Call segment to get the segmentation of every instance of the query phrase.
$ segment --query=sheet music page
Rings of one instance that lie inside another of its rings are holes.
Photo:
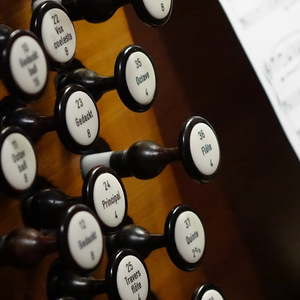
[[[219,0],[225,11],[253,66],[269,98],[286,134],[300,161],[300,0]]]

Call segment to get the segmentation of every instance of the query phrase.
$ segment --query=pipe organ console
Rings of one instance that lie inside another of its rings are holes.
[[[45,284],[37,287],[43,289],[42,295],[31,299],[68,300],[89,300],[105,293],[111,300],[135,300],[160,299],[160,289],[172,289],[177,283],[174,275],[192,277],[199,287],[199,277],[192,274],[201,268],[200,262],[205,260],[207,233],[197,210],[181,203],[171,179],[165,179],[165,174],[173,178],[167,165],[174,161],[180,161],[190,178],[203,183],[211,181],[219,170],[220,160],[220,147],[216,132],[210,123],[202,117],[195,115],[186,120],[178,134],[178,144],[172,148],[164,148],[149,140],[135,142],[126,150],[116,152],[118,138],[109,144],[111,151],[95,146],[99,140],[100,127],[105,132],[104,137],[108,142],[113,137],[105,131],[110,127],[105,112],[117,102],[107,102],[107,97],[116,98],[116,91],[123,104],[127,107],[122,114],[131,114],[124,118],[117,118],[115,136],[121,139],[125,136],[131,118],[135,118],[132,127],[136,130],[154,118],[150,109],[155,99],[163,103],[166,99],[160,98],[157,92],[157,71],[149,54],[141,46],[133,45],[130,39],[112,55],[118,53],[115,63],[113,76],[100,75],[84,66],[85,58],[102,56],[100,48],[91,48],[85,56],[81,53],[82,26],[90,26],[85,33],[85,40],[96,38],[89,36],[89,30],[98,32],[105,23],[97,27],[79,22],[73,25],[73,21],[86,20],[93,23],[112,22],[115,14],[124,19],[119,8],[130,3],[139,18],[146,24],[156,27],[167,24],[173,11],[173,0],[37,0],[32,2],[32,13],[29,30],[14,30],[5,24],[0,25],[0,63],[1,77],[7,89],[0,103],[0,187],[4,197],[11,194],[18,203],[14,208],[22,215],[23,228],[19,221],[0,236],[0,265],[32,270],[47,262]],[[203,280],[201,287],[180,299],[225,300],[223,292]],[[152,225],[159,224],[164,211],[169,211],[173,207],[166,218],[163,235],[151,234],[153,227],[145,225],[142,217],[150,213]],[[155,187],[150,180],[143,182],[147,192],[132,194],[132,186],[141,186],[135,178],[127,181],[126,176],[141,179],[158,179]],[[170,265],[160,248],[166,248],[168,256],[178,269],[171,270],[166,277],[163,273]],[[48,183],[41,187],[37,183],[37,173]],[[104,101],[100,118],[97,102],[100,98]],[[122,105],[116,108],[111,116],[115,118],[123,109]],[[39,156],[42,152],[47,156],[46,169]],[[165,187],[172,193],[168,197],[161,192]],[[74,197],[74,190],[81,186],[81,194]],[[58,147],[62,153],[53,154],[53,146]],[[154,290],[149,289],[151,280],[155,281]],[[97,274],[99,268],[104,270],[105,276]],[[156,276],[165,281],[158,286]],[[152,139],[160,136],[145,132]],[[27,12],[19,2],[20,12]],[[95,69],[100,69],[102,64],[96,64]],[[48,84],[48,66],[51,71]],[[153,214],[158,206],[161,212]],[[152,199],[159,195],[163,200]],[[190,271],[185,276],[181,271]],[[191,283],[186,281],[191,292]],[[134,215],[134,221],[127,214]],[[50,109],[40,109],[44,105]]]

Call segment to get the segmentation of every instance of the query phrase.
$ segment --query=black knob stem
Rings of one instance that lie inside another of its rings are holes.
[[[122,6],[130,2],[129,0],[63,0],[62,3],[69,13],[71,19],[74,21],[85,19],[90,22],[96,23],[105,21],[112,17],[116,10]]]
[[[51,235],[45,235],[33,229],[29,228],[25,228],[12,231],[10,234],[1,237],[0,246],[0,266],[13,266],[19,268],[29,268],[34,266],[38,264],[45,256],[50,254],[56,251],[57,247],[56,238]]]
[[[80,204],[82,202],[80,197],[76,197],[72,198],[66,195],[62,192],[56,189],[44,189],[26,198],[22,202],[22,211],[24,223],[28,226],[33,227],[37,229],[54,229],[58,227],[62,220],[63,215],[67,209],[76,204]]]
[[[145,229],[139,226],[133,225],[128,225],[124,227],[119,231],[113,235],[107,236],[106,243],[108,252],[112,255],[112,254],[116,253],[118,249],[122,248],[126,248],[134,250],[138,252],[143,259],[149,256],[152,251],[161,248],[166,247],[166,239],[164,235],[155,234],[151,234]]]
[[[99,294],[106,292],[106,288],[105,281],[95,279],[91,277],[84,277],[72,272],[62,269],[58,272],[56,272],[55,276],[51,278],[49,284],[48,289],[51,295],[52,293],[56,295],[55,298],[50,296],[50,300],[53,299],[59,299],[56,297],[64,296],[73,297],[77,300],[90,299]]]
[[[0,24],[0,51],[2,54],[2,51],[6,48],[7,44],[7,42],[10,36],[13,31],[10,27],[4,24]]]
[[[63,72],[58,75],[57,80],[57,89],[59,90],[70,84],[79,84],[83,86],[90,91],[94,99],[100,99],[103,94],[108,91],[116,89],[116,82],[114,77],[103,77],[99,75],[95,72],[84,68],[80,68],[69,72]]]
[[[21,107],[17,109],[10,112],[3,120],[3,126],[10,126],[14,125],[19,127],[26,131],[33,141],[40,140],[41,136],[48,132],[56,130],[56,124],[53,117],[47,116],[40,116],[35,112],[28,108],[24,107]]]
[[[180,153],[177,147],[171,148],[164,148],[151,141],[141,141],[134,144],[127,150],[118,152],[114,152],[111,158],[110,163],[112,168],[115,169],[119,176],[124,177],[134,176],[140,179],[148,179],[153,178],[160,174],[167,164],[174,161],[180,160]]]

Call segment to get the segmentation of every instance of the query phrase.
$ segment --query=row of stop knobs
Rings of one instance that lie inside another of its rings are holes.
[[[165,229],[163,235],[151,234],[145,229],[134,224],[134,220],[127,215],[127,196],[121,177],[133,176],[140,179],[148,179],[159,175],[167,164],[174,161],[181,161],[185,170],[191,178],[201,182],[207,182],[214,177],[219,168],[220,154],[219,142],[212,126],[207,120],[199,116],[193,116],[185,121],[178,135],[178,144],[172,148],[164,148],[151,141],[139,141],[123,151],[111,151],[99,136],[100,126],[100,117],[96,103],[106,91],[116,89],[125,106],[134,112],[143,112],[150,109],[157,94],[157,78],[153,61],[147,52],[137,45],[131,45],[122,50],[117,57],[113,77],[104,77],[86,68],[75,56],[77,39],[72,21],[84,19],[91,22],[101,22],[110,18],[119,7],[131,3],[142,21],[152,26],[161,26],[169,20],[173,7],[173,0],[116,0],[37,0],[32,3],[33,10],[30,31],[14,30],[5,25],[0,25],[0,51],[1,77],[11,94],[0,102],[0,116],[1,123],[0,142],[0,178],[2,189],[10,193],[20,193],[22,200],[22,214],[26,228],[13,231],[1,238],[0,253],[1,264],[19,267],[32,267],[51,252],[58,251],[59,257],[50,267],[47,283],[48,299],[90,299],[103,291],[112,299],[148,299],[150,294],[150,280],[144,260],[153,250],[165,247],[173,263],[182,270],[191,271],[197,267],[204,253],[205,245],[205,232],[198,214],[192,209],[184,205],[178,205],[170,211],[165,223]],[[73,153],[82,154],[81,167],[84,182],[81,195],[75,198],[66,195],[37,174],[37,162],[33,144],[49,131],[56,131],[64,146]],[[27,107],[27,102],[41,97],[47,82],[49,67],[57,72],[56,83],[57,97],[53,116],[42,116]],[[224,300],[222,292],[214,285],[203,285],[194,292],[193,299],[213,300]],[[88,275],[100,265],[104,243],[110,255],[105,280],[96,280]]]

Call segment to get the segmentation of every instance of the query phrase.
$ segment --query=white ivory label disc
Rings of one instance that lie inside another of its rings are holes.
[[[3,143],[1,151],[1,161],[2,171],[5,178],[12,187],[17,190],[24,190],[30,187],[34,181],[36,176],[37,170],[37,163],[35,154],[33,148],[31,144],[26,137],[19,133],[12,133],[7,136]]]
[[[148,12],[153,18],[160,19],[167,17],[170,11],[172,3],[172,0],[143,0],[145,6],[148,11]]]
[[[208,176],[214,174],[218,167],[220,159],[220,150],[217,138],[215,134],[211,128],[207,124],[203,123],[197,123],[193,128],[191,132],[190,139],[190,149],[193,161],[196,166],[201,173]]]
[[[186,262],[191,263],[196,263],[199,261],[203,254],[205,246],[205,234],[204,229],[200,220],[198,216],[193,212],[189,211],[185,211],[178,216],[175,226],[175,243],[178,251],[181,256]]]
[[[206,292],[205,292],[202,298],[200,299],[203,300],[224,300],[220,293],[215,290],[210,290]]]
[[[66,110],[65,114],[67,127],[71,136],[75,141],[77,143],[84,146],[90,145],[96,138],[98,133],[99,125],[99,121],[96,104],[94,102],[89,96],[89,95],[81,91],[77,91],[72,94],[69,98],[66,106]]]
[[[41,34],[44,46],[47,52],[54,61],[61,63],[66,63],[70,61],[73,57],[75,53],[76,47],[76,35],[73,24],[67,14],[62,10],[58,8],[52,8],[44,15],[41,26]]]
[[[94,206],[99,217],[103,223],[107,226],[112,227],[116,227],[122,223],[125,213],[126,207],[125,196],[121,185],[116,177],[109,173],[104,173],[99,176],[96,181],[94,185],[93,197],[94,201]]]
[[[149,286],[148,285],[148,278],[147,273],[141,261],[136,257],[132,255],[128,255],[122,259],[119,265],[117,272],[117,286],[119,294],[122,300],[146,300],[147,298]]]
[[[46,83],[47,77],[48,68],[46,58],[44,53],[41,47],[35,39],[28,35],[24,35],[19,37],[14,41],[10,52],[9,61],[12,75],[16,83],[21,90],[26,93],[31,95],[38,94],[44,87]]]
[[[99,224],[93,215],[86,211],[80,211],[73,216],[69,224],[68,233],[68,242],[70,251],[73,258],[78,265],[82,268],[87,270],[92,269],[97,266],[101,258],[103,249],[103,239],[101,230]]]
[[[156,78],[154,69],[151,60],[142,52],[138,51],[133,53],[129,56],[127,61],[125,74],[126,78],[126,82],[130,93],[135,100],[137,102],[142,105],[147,105],[153,101],[156,89]]]

